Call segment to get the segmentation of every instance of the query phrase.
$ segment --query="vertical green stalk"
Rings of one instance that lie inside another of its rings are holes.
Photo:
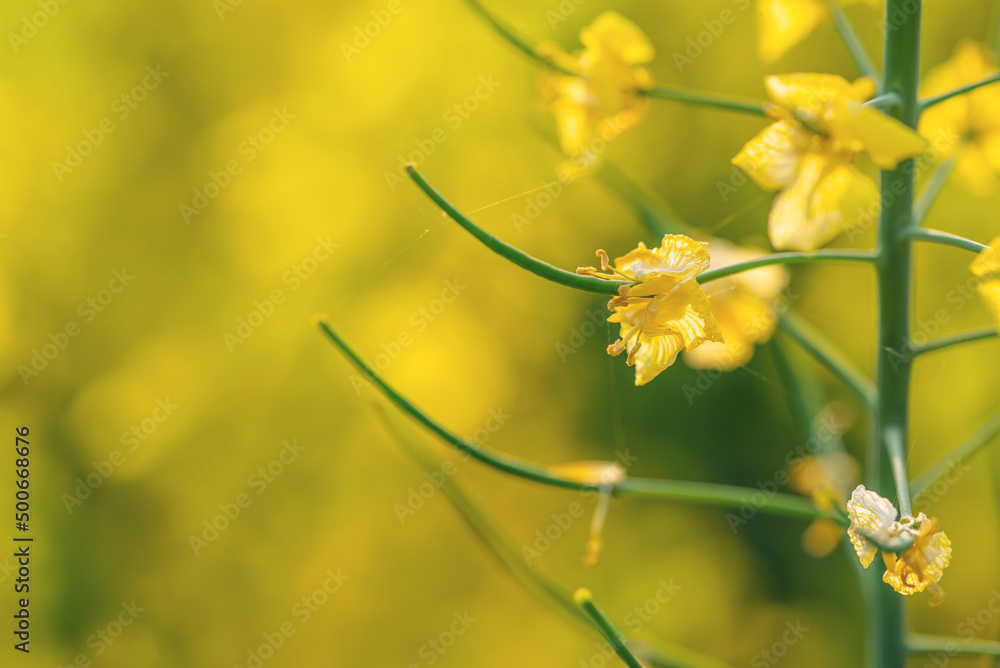
[[[911,288],[912,266],[911,242],[902,233],[912,221],[915,191],[914,172],[910,159],[893,170],[881,173],[882,208],[879,233],[877,266],[879,325],[876,378],[877,398],[867,460],[867,484],[885,496],[897,498],[903,514],[910,513],[906,484],[905,451],[908,441],[908,406],[912,361],[902,353],[909,339],[912,293]],[[885,20],[883,93],[895,93],[902,103],[889,112],[911,128],[916,128],[920,109],[918,102],[921,2],[912,0],[887,0]],[[868,621],[866,645],[867,664],[874,668],[904,668],[906,659],[903,597],[881,582],[878,568],[871,568],[866,575],[866,597],[871,602],[872,617]]]

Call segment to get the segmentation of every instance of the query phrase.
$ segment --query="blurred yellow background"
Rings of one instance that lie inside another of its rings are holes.
[[[33,454],[33,632],[30,659],[4,646],[2,665],[181,666],[283,666],[598,666],[595,641],[546,608],[497,565],[440,493],[401,520],[398,509],[427,478],[376,419],[376,395],[309,321],[320,310],[395,386],[453,430],[470,437],[490,424],[489,446],[544,463],[610,458],[627,447],[635,475],[755,486],[771,479],[799,443],[767,350],[689,403],[682,389],[700,377],[681,363],[645,388],[635,388],[623,360],[608,361],[606,327],[576,347],[574,335],[606,301],[541,281],[490,253],[436,210],[399,172],[409,159],[465,212],[500,237],[562,268],[592,264],[598,247],[615,257],[649,236],[631,209],[594,177],[572,183],[527,225],[517,225],[563,158],[539,130],[552,127],[534,99],[538,67],[506,44],[459,0],[138,3],[8,0],[0,11],[6,42],[0,79],[4,176],[0,183],[0,344],[3,425],[31,427]],[[666,580],[681,587],[639,630],[638,638],[665,638],[743,666],[781,637],[790,622],[810,629],[783,660],[787,666],[856,666],[862,649],[861,600],[843,553],[813,560],[799,546],[806,523],[759,515],[734,534],[720,510],[629,497],[611,504],[603,563],[590,570],[581,565],[590,510],[534,562],[568,589],[586,585],[623,631]],[[579,28],[610,7],[637,21],[657,45],[656,82],[763,98],[763,77],[769,72],[824,71],[858,75],[832,26],[824,26],[772,67],[759,64],[755,11],[748,9],[681,72],[673,59],[731,0],[598,3],[518,0],[489,6],[528,34],[576,49]],[[718,185],[734,175],[729,160],[762,125],[760,118],[655,101],[645,121],[613,144],[608,158],[670,203],[690,224],[736,242],[763,245],[770,198],[750,184],[723,200]],[[932,506],[955,545],[943,606],[931,609],[920,596],[908,603],[914,630],[950,635],[987,606],[1000,587],[998,457],[984,455]],[[920,359],[915,376],[911,472],[918,474],[972,431],[996,405],[1000,345],[986,342]],[[794,268],[793,303],[867,370],[873,361],[874,287],[866,267]],[[580,496],[506,477],[434,445],[458,469],[453,477],[485,504],[517,540],[529,544]],[[950,308],[943,334],[988,325],[988,313],[977,300],[956,308],[947,295],[968,279],[967,257],[952,248],[919,252],[917,317]],[[980,0],[926,2],[924,70],[946,59],[961,37],[986,39],[993,3]],[[985,242],[996,236],[998,197],[981,198],[952,182],[931,214],[935,226]],[[865,3],[848,9],[871,53],[879,53],[878,13]],[[3,610],[14,610],[10,562],[0,557]],[[865,426],[860,420],[846,436],[848,450],[863,458]],[[831,399],[853,400],[832,377],[822,376]],[[457,628],[462,631],[443,652],[428,643]],[[991,615],[977,636],[996,639],[1000,622]]]

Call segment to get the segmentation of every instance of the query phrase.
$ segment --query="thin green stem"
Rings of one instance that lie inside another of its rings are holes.
[[[487,9],[477,0],[465,0],[471,9],[483,19],[502,37],[516,48],[535,61],[546,67],[562,73],[572,75],[573,73],[561,67],[550,59],[540,56],[536,43],[518,30],[500,19]]]
[[[923,99],[919,101],[919,112],[922,112],[933,106],[957,96],[973,91],[981,87],[995,83],[1000,81],[1000,71],[998,71],[978,81],[954,89],[938,95]]]
[[[589,590],[580,588],[574,594],[574,600],[593,622],[596,627],[612,647],[625,664],[631,668],[644,668],[629,648],[623,636],[614,626],[611,622],[596,606],[593,601],[593,596]]]
[[[675,101],[699,106],[703,106],[767,117],[768,103],[752,99],[707,92],[684,88],[661,86],[655,86],[649,89],[640,92],[651,98]]]
[[[956,151],[937,166],[921,192],[914,207],[913,225],[918,226],[922,225],[941,191],[952,173],[958,158],[958,152]]]
[[[413,182],[451,218],[490,249],[517,265],[543,278],[562,285],[584,291],[601,294],[617,295],[620,287],[629,283],[607,280],[590,276],[584,276],[560,269],[541,260],[537,259],[502,241],[474,223],[446,199],[424,179],[414,166],[408,164],[406,168]]]
[[[948,656],[967,655],[983,655],[1000,657],[1000,642],[958,637],[937,636],[911,633],[906,637],[906,644],[909,652],[916,655],[931,654],[943,654]]]
[[[900,231],[900,235],[905,238],[920,241],[924,241],[937,244],[951,246],[976,253],[978,253],[990,247],[988,246],[950,233],[917,227],[911,225]]]
[[[459,437],[429,416],[391,386],[348,345],[323,317],[318,317],[317,322],[322,331],[358,369],[367,381],[373,385],[399,409],[426,428],[447,444],[496,469],[518,477],[561,488],[581,490],[599,490],[601,486],[562,477],[554,473],[550,467],[497,452]],[[615,493],[662,498],[736,508],[748,503],[752,495],[759,494],[758,490],[717,484],[628,477],[614,487]],[[844,521],[838,515],[821,510],[807,499],[785,494],[777,494],[766,498],[763,505],[756,506],[760,511],[789,517],[810,518],[824,517],[845,525]]]
[[[810,252],[784,252],[774,253],[750,260],[722,267],[704,272],[697,277],[698,282],[703,284],[715,280],[754,269],[771,265],[800,264],[821,261],[836,261],[873,263],[876,259],[874,254],[868,251],[829,249]]]
[[[852,57],[862,74],[872,78],[877,82],[879,81],[879,73],[868,52],[843,9],[836,0],[829,0],[828,4],[834,24]]]
[[[959,467],[967,460],[992,443],[1000,433],[1000,412],[997,412],[964,441],[910,483],[909,487],[912,498],[917,499],[935,484],[939,480]]]
[[[855,394],[867,408],[872,409],[875,405],[875,393],[871,381],[854,366],[840,350],[813,326],[792,312],[788,312],[779,321],[779,328],[829,370]]]
[[[646,189],[631,179],[610,161],[604,160],[597,173],[597,177],[634,208],[647,227],[657,238],[656,243],[666,234],[686,234],[690,232],[690,228],[671,207]]]
[[[509,261],[541,277],[561,285],[592,293],[617,295],[620,287],[630,285],[629,283],[581,275],[561,269],[529,255],[489,233],[467,217],[430,185],[414,166],[408,165],[407,170],[414,183],[450,217],[486,246]],[[822,250],[809,253],[795,252],[776,253],[752,260],[704,272],[696,278],[700,284],[753,269],[776,264],[795,264],[819,261],[847,261],[874,262],[875,257],[870,251],[842,250]]]
[[[944,349],[950,347],[967,343],[990,339],[997,338],[998,334],[997,328],[988,328],[977,330],[940,338],[929,342],[917,348],[913,354],[915,356]]]

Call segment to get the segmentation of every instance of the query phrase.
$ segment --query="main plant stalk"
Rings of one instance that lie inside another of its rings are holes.
[[[876,378],[877,398],[867,462],[867,484],[884,496],[897,499],[901,514],[910,514],[905,467],[905,452],[908,441],[908,408],[912,360],[907,355],[911,318],[912,286],[912,258],[911,243],[902,232],[913,220],[915,179],[912,159],[892,171],[883,171],[881,175],[882,208],[879,231],[877,271],[879,325]],[[902,102],[891,114],[914,129],[920,116],[918,102],[921,8],[920,0],[887,0],[884,33],[884,79],[881,93],[895,93]],[[873,668],[904,668],[906,657],[903,598],[881,581],[879,564],[874,564],[866,574],[865,593],[870,613],[866,646],[867,664]]]

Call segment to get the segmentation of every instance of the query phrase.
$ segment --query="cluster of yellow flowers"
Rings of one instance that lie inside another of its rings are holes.
[[[866,77],[853,82],[831,74],[797,73],[767,77],[765,84],[772,121],[731,160],[763,189],[779,192],[768,218],[768,236],[775,250],[814,251],[850,229],[877,218],[881,204],[878,186],[854,164],[863,153],[880,169],[891,169],[926,150],[928,139],[866,102],[876,95],[876,84]],[[636,385],[643,385],[674,363],[681,350],[692,367],[732,370],[751,359],[755,345],[771,338],[781,306],[779,296],[789,280],[786,270],[772,266],[710,283],[704,291],[694,280],[703,271],[751,259],[765,253],[716,239],[701,241],[670,234],[652,251],[642,244],[610,265],[607,254],[600,250],[603,274],[590,266],[578,272],[634,284],[609,303],[610,321],[621,325],[620,339],[608,349],[613,356],[627,351],[627,363],[636,367]],[[601,158],[594,141],[608,141],[639,121],[646,112],[652,77],[642,65],[652,61],[655,50],[640,28],[617,13],[606,11],[580,33],[585,49],[570,56],[551,43],[541,46],[538,52],[566,72],[542,75],[542,98],[555,117],[560,143],[576,174],[596,166]],[[937,105],[926,113],[920,131],[931,138],[945,126],[966,136],[960,163],[976,184],[984,180],[982,169],[1000,170],[1000,88],[992,87]],[[818,0],[775,0],[760,3],[764,36],[771,56],[777,57],[827,17],[828,5]],[[982,47],[961,45],[954,62],[942,66],[928,77],[928,93],[970,81],[994,67]],[[985,280],[980,291],[992,309],[1000,314],[1000,280],[996,275],[995,254],[984,254],[972,269]]]
[[[944,593],[937,584],[950,561],[952,550],[950,541],[944,532],[937,532],[937,521],[921,513],[916,517],[904,517],[897,520],[898,512],[889,500],[859,484],[847,505],[850,522],[848,535],[864,568],[868,569],[878,552],[877,544],[893,543],[909,538],[913,539],[912,545],[901,554],[882,551],[886,569],[882,579],[902,595],[909,595],[927,590],[934,594],[931,605],[939,604],[943,599]]]

